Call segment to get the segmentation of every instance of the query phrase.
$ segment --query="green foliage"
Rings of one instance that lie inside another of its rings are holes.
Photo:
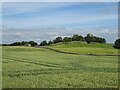
[[[26,41],[22,41],[21,44],[22,42],[22,46],[24,46],[30,43]]]
[[[72,55],[60,53],[45,49],[40,48],[28,47],[23,47],[19,46],[15,47],[5,46],[7,47],[2,47],[3,54],[2,59],[3,64],[2,65],[2,84],[3,88],[118,88],[118,57],[114,57],[110,56],[106,57],[107,56],[94,56],[76,55]],[[68,45],[70,44],[65,44]]]
[[[47,45],[47,41],[45,40],[41,42],[40,45],[40,46],[44,46]]]
[[[0,46],[10,46],[10,44],[0,44]]]
[[[21,42],[15,42],[11,44],[9,45],[11,46],[22,46]]]
[[[90,42],[95,43],[93,42],[102,43],[106,43],[106,40],[104,38],[100,38],[92,35],[88,33],[86,37],[84,37],[80,35],[77,34],[72,36],[73,37],[66,37],[62,39],[62,37],[58,37],[52,41],[49,41],[47,44],[46,40],[42,41],[40,45],[41,46],[49,45],[57,43],[62,42],[66,44],[69,42],[74,41],[86,41],[88,43],[92,43]],[[24,41],[20,42],[15,42],[11,44],[2,44],[2,46],[25,46],[29,44],[32,46],[36,46],[38,44],[36,42],[32,41],[26,42],[28,41]]]
[[[103,38],[97,37],[92,35],[88,33],[86,37],[84,38],[87,43],[91,43],[95,42],[100,43],[106,43],[106,40]]]
[[[48,44],[49,45],[53,44],[53,42],[51,41],[49,41]]]
[[[93,36],[89,34],[88,33],[86,37],[85,38],[85,39],[87,43],[91,43],[92,41]]]
[[[20,42],[15,42],[7,45],[10,46],[28,46],[29,43],[31,46],[36,46],[38,44],[36,42],[32,41],[24,41]]]
[[[83,37],[80,35],[80,36],[76,34],[77,35],[73,35],[72,40],[73,41],[83,41]]]
[[[114,47],[119,49],[120,47],[120,38],[118,39],[114,42]]]
[[[62,37],[57,37],[57,38],[53,40],[53,44],[54,43],[62,42]]]
[[[32,46],[36,46],[37,44],[37,43],[33,41],[29,41],[28,43]]]
[[[72,41],[72,38],[70,37],[64,37],[63,39],[63,43],[67,44]]]

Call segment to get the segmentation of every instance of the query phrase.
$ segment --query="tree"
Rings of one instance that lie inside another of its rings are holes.
[[[68,42],[72,41],[72,38],[70,37],[64,37],[63,39],[63,43],[67,44]]]
[[[40,46],[44,46],[47,45],[47,41],[45,40],[41,42],[40,45]]]
[[[52,41],[55,43],[62,42],[62,37],[58,37],[54,40]]]
[[[93,38],[93,35],[92,35],[88,33],[86,37],[85,36],[85,40],[87,43],[91,43]]]
[[[9,46],[9,44],[0,44],[0,46]]]
[[[80,36],[76,34],[77,35],[73,35],[72,37],[72,41],[83,41],[83,37],[80,35]]]
[[[106,43],[106,40],[103,38],[98,38],[98,43]]]
[[[119,39],[115,39],[117,40],[114,42],[114,47],[120,49],[120,38]]]
[[[87,43],[89,43],[93,42],[94,44],[94,42],[101,43],[106,43],[106,40],[103,38],[97,37],[92,35],[88,33],[86,37],[84,38]]]
[[[37,44],[37,43],[33,41],[29,41],[28,43],[32,46],[36,46]]]
[[[49,41],[48,44],[49,45],[53,44],[53,42],[51,41]]]
[[[83,36],[79,35],[79,40],[81,41],[85,40],[83,38]]]
[[[28,44],[30,44],[32,46],[36,46],[38,44],[36,42],[32,41],[26,42],[28,41],[24,41],[20,42],[15,42],[8,45],[11,46],[24,46]]]
[[[21,42],[13,42],[15,43],[11,43],[10,46],[21,46],[22,45]]]
[[[105,38],[102,38],[102,43],[106,43],[106,42]]]
[[[29,42],[25,41],[23,41],[21,42],[22,46],[26,46],[24,45],[29,44]]]

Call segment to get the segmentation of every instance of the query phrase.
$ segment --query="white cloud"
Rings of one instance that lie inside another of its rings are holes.
[[[44,40],[48,40],[46,41],[52,40],[59,36],[64,37],[68,36],[67,37],[71,36],[75,34],[79,34],[80,35],[85,36],[89,33],[94,35],[97,36],[102,37],[106,39],[108,43],[113,43],[118,37],[118,31],[117,29],[113,29],[111,30],[106,28],[104,29],[99,30],[95,29],[88,29],[88,30],[76,28],[69,28],[71,29],[67,28],[42,28],[38,29],[21,29],[22,30],[16,29],[11,29],[3,31],[3,42],[5,43],[9,43],[17,41],[28,41],[33,40],[38,42],[39,43]],[[29,30],[29,32],[27,31]]]
[[[16,35],[20,35],[22,34],[18,32],[17,34],[16,32]]]
[[[36,39],[37,41],[42,39],[39,38]]]

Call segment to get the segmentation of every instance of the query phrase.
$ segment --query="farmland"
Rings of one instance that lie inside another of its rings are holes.
[[[19,46],[3,46],[2,49],[2,59],[3,79],[2,77],[3,83],[3,88],[117,88],[118,82],[118,57],[116,56],[97,56],[77,55],[65,54],[42,48],[29,47]],[[68,52],[69,51],[70,51],[74,48],[82,48],[80,47],[72,46],[68,44],[70,46],[64,45],[63,44],[61,48],[56,46],[50,46],[51,48],[60,49],[66,48]],[[113,51],[113,54],[117,54],[117,50],[106,46],[106,48],[111,48],[109,49]],[[99,53],[96,51],[99,55],[102,52],[104,54],[108,54],[104,51],[100,51]],[[91,47],[85,47],[88,48],[93,48]],[[81,49],[78,50],[82,51]],[[83,53],[87,53],[87,50],[86,52]],[[86,49],[82,50],[85,51],[85,50]],[[77,49],[76,52],[78,52]],[[97,45],[96,48],[98,47]]]
[[[105,44],[95,43],[91,44],[76,42],[71,42],[67,44],[53,45],[47,47],[49,47],[53,49],[57,49],[56,50],[68,52],[82,54],[90,54],[105,55],[118,55],[119,53],[118,54],[118,49],[113,48],[113,44]]]

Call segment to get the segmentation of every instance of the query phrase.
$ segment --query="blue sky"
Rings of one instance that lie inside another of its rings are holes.
[[[74,34],[80,34],[84,36],[88,33],[90,33],[94,35],[106,38],[108,43],[113,43],[118,36],[117,35],[118,20],[117,9],[117,3],[113,2],[100,3],[96,2],[90,2],[92,3],[84,2],[86,3],[80,2],[60,2],[58,3],[52,2],[5,2],[3,3],[2,4],[2,17],[3,21],[2,23],[4,27],[3,32],[3,43],[10,43],[15,41],[32,40],[39,42],[43,40],[51,40],[58,36],[62,36],[62,37],[66,36],[70,36]]]

